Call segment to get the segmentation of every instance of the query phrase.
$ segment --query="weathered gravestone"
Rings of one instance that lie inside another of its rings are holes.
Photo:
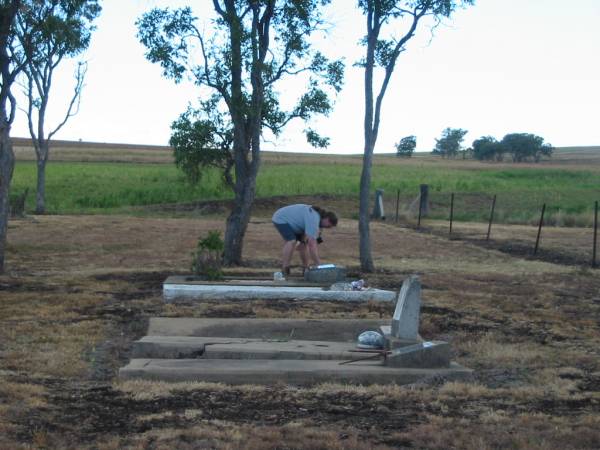
[[[391,328],[391,333],[392,337],[404,340],[418,340],[418,335],[421,300],[421,285],[419,277],[415,275],[410,275],[403,283],[401,288],[393,317]]]

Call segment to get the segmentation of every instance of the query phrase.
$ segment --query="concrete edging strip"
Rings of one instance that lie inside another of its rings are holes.
[[[196,359],[132,359],[128,365],[120,369],[119,374],[120,379],[144,379],[174,382],[183,381],[199,381],[232,384],[258,384],[262,385],[282,382],[294,385],[309,385],[325,382],[337,382],[359,384],[404,384],[413,383],[425,378],[440,376],[448,380],[464,380],[472,377],[472,371],[454,363],[448,368],[434,369],[390,368],[376,362],[363,362],[341,365],[336,361],[294,360],[218,360]]]
[[[163,297],[167,303],[176,302],[180,299],[184,301],[205,300],[250,300],[254,299],[269,300],[291,300],[308,301],[313,300],[355,302],[377,301],[394,302],[397,294],[392,291],[373,289],[358,291],[343,291],[329,290],[317,287],[255,286],[208,285],[192,284],[177,284],[163,283]]]

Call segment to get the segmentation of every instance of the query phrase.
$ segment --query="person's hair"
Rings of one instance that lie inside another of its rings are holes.
[[[332,226],[336,227],[338,222],[338,218],[335,213],[331,211],[327,211],[322,208],[321,207],[312,205],[312,208],[319,214],[321,219],[328,219]]]

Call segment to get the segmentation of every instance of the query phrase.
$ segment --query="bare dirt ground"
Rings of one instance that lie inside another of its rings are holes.
[[[9,224],[7,274],[0,277],[0,448],[178,449],[207,448],[331,448],[335,449],[392,448],[493,448],[542,449],[599,448],[600,434],[600,272],[556,258],[534,258],[502,249],[502,237],[521,235],[524,230],[498,226],[494,232],[498,240],[486,245],[469,238],[448,239],[441,224],[429,223],[424,231],[388,223],[374,223],[372,229],[376,274],[360,274],[358,267],[357,222],[343,219],[336,230],[327,230],[321,251],[323,259],[347,266],[352,278],[364,277],[373,286],[397,290],[406,274],[419,273],[423,282],[422,336],[451,341],[455,360],[475,370],[474,379],[463,384],[432,378],[410,386],[350,386],[328,384],[305,388],[281,385],[266,387],[192,383],[119,382],[114,375],[127,361],[131,342],[145,334],[149,316],[239,317],[392,317],[392,305],[277,302],[211,302],[196,306],[179,307],[162,303],[161,284],[168,275],[188,272],[197,239],[212,229],[224,229],[223,216],[216,214],[193,218],[144,218],[113,216],[36,216],[14,221]],[[245,241],[245,265],[230,272],[267,277],[277,268],[280,242],[266,213],[284,199],[273,199],[257,208]],[[572,245],[572,236],[549,228],[545,238],[557,251]],[[471,236],[466,223],[461,232]],[[321,198],[326,207],[334,200]]]

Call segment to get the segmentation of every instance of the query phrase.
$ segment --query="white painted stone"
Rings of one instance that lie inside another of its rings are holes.
[[[320,300],[354,302],[381,301],[394,301],[395,292],[376,289],[370,289],[359,291],[336,291],[316,287],[261,286],[182,284],[175,284],[163,283],[163,295],[166,302],[173,302],[180,298],[185,301],[196,300],[246,300],[253,299],[276,300],[280,299],[287,300]]]
[[[415,340],[418,338],[418,333],[420,313],[421,297],[421,284],[418,276],[411,274],[403,283],[398,298],[392,322],[391,331],[392,336],[400,339]]]

